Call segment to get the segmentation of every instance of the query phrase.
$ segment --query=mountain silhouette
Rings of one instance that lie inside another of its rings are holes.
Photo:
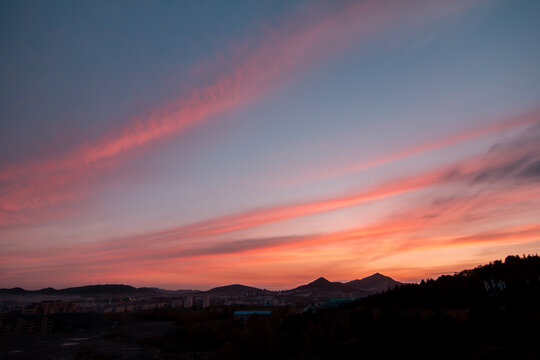
[[[401,284],[400,282],[396,281],[390,277],[381,274],[377,272],[377,273],[362,279],[358,279],[345,283],[347,285],[357,290],[363,290],[371,293],[375,293],[385,291],[394,287]]]
[[[261,289],[253,287],[237,284],[230,285],[222,286],[213,288],[205,292],[205,294],[214,295],[232,296],[239,295],[255,295],[264,293],[266,291]]]
[[[193,290],[168,290],[150,287],[137,288],[129,285],[119,284],[104,284],[100,285],[91,285],[61,289],[55,289],[50,287],[39,290],[26,290],[19,287],[8,289],[0,289],[0,295],[50,295],[93,296],[180,296],[184,294],[202,294],[218,296],[235,296],[271,294],[271,291],[245,285],[237,284],[216,287],[207,291]],[[293,295],[310,293],[314,296],[327,297],[338,297],[345,296],[362,297],[387,290],[401,283],[379,273],[376,273],[370,276],[345,283],[339,282],[333,282],[321,277],[309,283],[284,291]]]
[[[298,287],[292,290],[296,292],[313,291],[317,292],[322,291],[330,291],[345,292],[349,292],[353,290],[351,287],[340,282],[331,282],[323,277],[320,277],[312,282],[305,285],[298,286]]]
[[[104,285],[91,285],[61,289],[55,289],[51,287],[33,291],[20,288],[4,289],[0,289],[0,294],[7,295],[77,295],[82,296],[111,295],[115,296],[154,295],[152,294],[158,295],[169,291],[153,288],[137,288],[129,285],[117,284],[106,284]]]

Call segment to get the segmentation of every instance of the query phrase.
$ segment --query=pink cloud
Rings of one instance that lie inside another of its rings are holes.
[[[50,208],[67,201],[80,199],[93,184],[81,186],[80,182],[86,178],[91,178],[91,174],[112,166],[122,155],[183,132],[196,125],[239,107],[260,97],[265,93],[288,80],[295,72],[350,45],[397,26],[413,25],[438,18],[471,6],[465,1],[447,3],[416,0],[405,4],[400,1],[372,1],[354,2],[322,17],[307,16],[295,18],[275,29],[268,29],[255,46],[237,46],[250,49],[242,56],[232,55],[236,62],[228,66],[228,70],[218,75],[214,82],[207,86],[195,89],[170,104],[157,107],[151,111],[153,116],[149,119],[143,117],[130,120],[118,129],[113,129],[97,139],[90,140],[61,157],[40,159],[33,162],[8,166],[0,171],[0,181],[4,184],[0,190],[0,226],[15,221],[24,221],[26,211]],[[46,217],[47,210],[42,215]]]

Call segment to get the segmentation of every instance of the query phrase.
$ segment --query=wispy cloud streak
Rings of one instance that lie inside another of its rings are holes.
[[[538,165],[540,150],[539,133],[540,125],[536,124],[526,131],[525,135],[512,143],[496,145],[486,154],[435,169],[390,180],[377,185],[369,189],[343,195],[307,201],[294,204],[287,204],[253,210],[207,220],[154,233],[150,235],[141,237],[139,241],[146,241],[150,238],[158,238],[162,241],[175,241],[181,238],[194,238],[215,235],[301,217],[345,208],[405,193],[441,185],[466,182],[472,185],[479,183],[494,182],[507,180],[513,182],[528,182],[535,181],[538,171]],[[121,246],[121,241],[114,246]]]
[[[354,2],[322,17],[307,16],[295,18],[275,29],[269,29],[258,41],[258,46],[245,46],[249,50],[241,55],[231,56],[238,61],[229,65],[227,71],[219,75],[210,85],[193,90],[173,103],[153,109],[151,119],[141,118],[135,119],[95,140],[90,140],[60,158],[38,160],[32,163],[16,164],[6,167],[0,171],[0,225],[24,220],[24,211],[31,211],[77,198],[92,185],[73,186],[92,173],[109,166],[119,159],[119,155],[128,154],[133,150],[166,138],[172,134],[179,134],[200,123],[249,102],[285,81],[299,67],[326,57],[350,44],[355,43],[396,25],[413,24],[442,16],[467,7],[467,2],[442,3],[417,0],[406,4],[400,1],[372,1]]]
[[[454,134],[406,148],[361,162],[348,164],[339,167],[327,168],[308,178],[300,179],[292,182],[298,182],[307,183],[356,173],[411,157],[465,142],[482,137],[507,130],[516,129],[533,124],[540,120],[540,110],[537,109],[518,115],[495,120],[481,126],[469,128],[463,131]]]

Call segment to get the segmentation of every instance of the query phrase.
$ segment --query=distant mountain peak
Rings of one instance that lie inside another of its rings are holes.
[[[378,272],[361,279],[357,279],[346,283],[348,285],[358,289],[363,289],[370,292],[379,292],[387,290],[397,285],[400,285],[401,283],[393,279]]]
[[[323,277],[320,277],[318,278],[312,282],[308,284],[314,284],[312,285],[319,284],[325,284],[330,283],[330,281]]]
[[[227,285],[213,288],[205,292],[211,294],[233,294],[260,293],[264,292],[264,290],[257,288],[249,286],[238,284],[230,284],[232,285]]]
[[[292,290],[295,291],[307,291],[311,292],[328,291],[340,291],[345,292],[350,290],[347,286],[342,283],[338,282],[332,282],[323,277],[319,277],[319,278],[305,285],[300,286]]]
[[[373,274],[362,279],[391,279],[391,278],[382,274],[378,272],[377,272]]]

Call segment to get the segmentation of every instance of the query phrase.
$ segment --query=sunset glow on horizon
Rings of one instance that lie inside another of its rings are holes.
[[[160,3],[34,1],[4,2],[1,6],[0,207],[0,288],[22,287],[28,289],[114,283],[175,289],[204,289],[236,283],[270,289],[288,289],[322,276],[332,281],[350,281],[378,272],[402,282],[414,282],[466,269],[514,254],[534,254],[540,251],[540,78],[539,3],[532,1],[503,2],[494,0],[452,1],[411,0],[301,1]]]

